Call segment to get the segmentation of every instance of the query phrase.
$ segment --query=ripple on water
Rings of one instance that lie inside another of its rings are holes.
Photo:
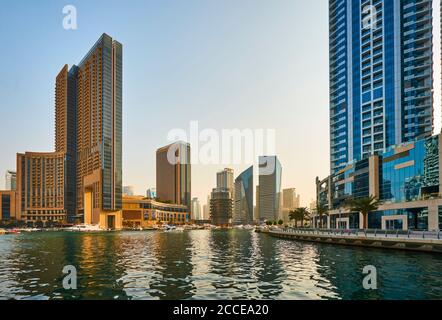
[[[234,230],[222,232],[205,230],[180,233],[132,232],[92,234],[58,233],[42,233],[0,237],[0,299],[152,299],[359,299],[442,299],[442,281],[440,274],[442,259],[440,255],[366,249],[286,241],[243,230]],[[367,265],[374,265],[378,268],[379,290],[374,293],[362,289],[362,268]],[[78,274],[78,291],[68,292],[62,288],[63,267],[69,264],[76,266]]]

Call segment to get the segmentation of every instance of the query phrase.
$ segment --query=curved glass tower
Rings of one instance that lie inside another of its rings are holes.
[[[233,223],[239,225],[247,225],[253,223],[253,212],[254,208],[253,199],[254,188],[253,183],[253,166],[252,166],[246,170],[239,175],[235,180],[235,185],[234,192],[235,190],[234,201],[234,208]]]

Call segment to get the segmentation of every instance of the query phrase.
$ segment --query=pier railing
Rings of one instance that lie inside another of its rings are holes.
[[[364,230],[352,229],[347,230],[341,229],[307,229],[285,228],[280,228],[276,229],[271,229],[270,232],[280,232],[293,234],[306,235],[322,235],[360,237],[370,237],[408,239],[415,239],[438,240],[442,240],[442,235],[441,231],[434,231],[392,230],[368,229]]]

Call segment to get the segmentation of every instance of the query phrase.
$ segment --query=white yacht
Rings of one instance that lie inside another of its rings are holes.
[[[104,231],[98,225],[94,225],[80,224],[81,225],[76,225],[65,229],[66,231],[77,232],[97,232]]]

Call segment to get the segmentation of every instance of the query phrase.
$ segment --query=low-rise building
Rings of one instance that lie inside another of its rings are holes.
[[[45,223],[49,221],[56,222],[66,222],[68,213],[67,206],[69,196],[66,190],[66,154],[61,152],[43,153],[27,152],[23,154],[17,154],[17,188],[16,192],[17,210],[20,219],[29,224],[34,224],[37,222]]]
[[[141,227],[145,228],[160,224],[169,224],[180,225],[188,223],[190,220],[190,214],[186,205],[180,205],[160,202],[141,196],[133,196],[131,197],[123,196],[123,209],[122,213],[123,219],[123,227],[128,228],[137,228]]]
[[[335,174],[321,181],[317,178],[317,201],[328,208],[329,214],[327,224],[328,228],[362,228],[363,224],[361,213],[348,211],[346,204],[353,199],[366,198],[370,196],[376,197],[380,202],[378,209],[368,214],[368,229],[429,230],[442,230],[442,134],[432,137],[388,148],[385,152],[373,155],[368,158],[351,163]]]

